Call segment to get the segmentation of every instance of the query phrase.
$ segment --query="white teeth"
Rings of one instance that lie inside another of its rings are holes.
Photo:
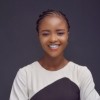
[[[56,44],[53,44],[48,46],[53,49],[56,49],[60,46]]]

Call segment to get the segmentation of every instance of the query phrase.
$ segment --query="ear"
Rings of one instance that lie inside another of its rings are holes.
[[[69,36],[70,32],[68,32],[67,40],[69,44]]]
[[[66,34],[68,34],[67,39],[69,39],[69,32]]]
[[[40,34],[41,33],[37,32],[37,37],[39,44],[40,42]]]
[[[37,36],[39,37],[39,32],[37,32]]]
[[[68,36],[70,32],[68,30]]]
[[[39,41],[39,33],[37,31],[37,35]]]

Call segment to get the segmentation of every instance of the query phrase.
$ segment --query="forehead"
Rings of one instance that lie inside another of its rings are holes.
[[[56,16],[46,16],[41,22],[39,26],[39,31],[47,30],[52,31],[59,30],[63,30],[67,31],[68,30],[66,26],[67,26],[66,23],[66,22],[62,17]]]
[[[47,19],[45,18],[50,18],[48,19],[53,18],[58,18],[65,21],[64,17],[62,15],[53,13],[52,14],[48,14],[43,17],[41,21]]]
[[[53,14],[55,15],[50,15],[46,16],[41,20],[39,24],[40,24],[40,27],[42,23],[42,25],[45,24],[43,25],[48,24],[49,24],[53,25],[61,23],[59,24],[66,24],[66,22],[65,20],[62,16],[58,15],[57,15]]]

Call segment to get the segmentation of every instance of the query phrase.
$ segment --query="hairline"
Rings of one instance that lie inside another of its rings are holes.
[[[67,27],[68,27],[68,23],[64,17],[63,15],[62,15],[58,12],[59,13],[55,12],[50,12],[44,16],[45,17],[41,19],[38,24],[39,24],[38,27],[39,30],[39,27],[42,21],[47,17],[56,17],[60,18],[65,21]]]

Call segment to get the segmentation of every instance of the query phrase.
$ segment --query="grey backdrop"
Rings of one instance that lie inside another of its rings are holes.
[[[7,1],[4,0],[0,1],[0,99],[4,100],[8,100],[12,84],[16,74],[19,68],[31,63],[36,60],[42,55],[42,51],[38,41],[37,34],[35,28],[35,23],[40,12],[49,9],[55,9],[63,11],[68,17],[71,25],[70,36],[69,45],[65,52],[65,55],[68,59],[73,61],[79,64],[87,66],[91,71],[95,82],[97,91],[100,93],[100,38],[100,0],[5,0]]]

